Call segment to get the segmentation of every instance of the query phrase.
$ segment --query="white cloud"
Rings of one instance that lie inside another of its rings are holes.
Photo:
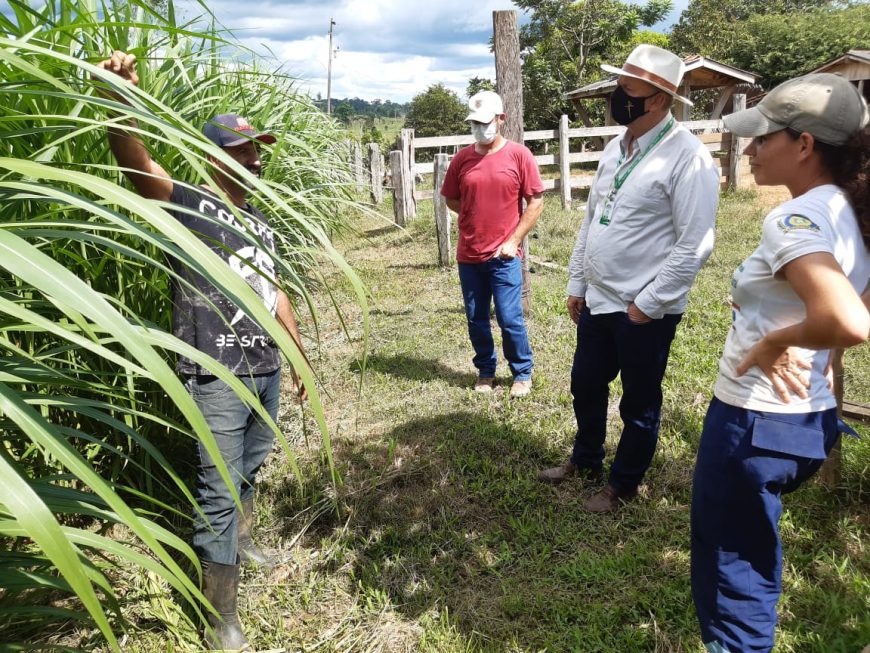
[[[404,102],[438,81],[462,95],[469,79],[474,76],[495,78],[494,59],[489,49],[493,11],[514,8],[509,0],[301,0],[208,0],[208,6],[221,23],[248,47],[259,52],[271,51],[288,72],[300,77],[300,86],[312,93],[326,95],[328,54],[327,36],[330,18],[335,19],[334,44],[339,50],[333,62],[333,98],[351,97],[387,99]],[[188,19],[200,14],[203,9],[193,0],[179,0]],[[674,9],[663,23],[671,24],[676,21],[689,0],[676,0]]]
[[[312,94],[326,95],[329,19],[335,19],[333,46],[339,49],[333,62],[332,97],[377,98],[406,101],[432,84],[441,82],[461,95],[472,76],[495,77],[494,60],[489,48],[492,26],[492,11],[511,7],[505,0],[485,0],[476,4],[463,0],[432,0],[425,2],[394,0],[257,1],[211,0],[208,5],[218,20],[246,46],[259,52],[272,52],[286,71],[300,78],[301,86]],[[191,3],[183,8],[188,19],[200,14],[201,8]]]

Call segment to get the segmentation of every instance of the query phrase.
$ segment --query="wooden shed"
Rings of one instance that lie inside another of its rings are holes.
[[[870,102],[870,50],[864,49],[849,50],[843,55],[824,64],[811,72],[815,73],[820,72],[837,73],[847,78],[855,84],[866,99]]]
[[[693,55],[684,59],[686,70],[679,94],[689,98],[691,91],[699,90],[722,89],[709,118],[714,119],[720,118],[736,89],[755,85],[757,76],[751,73],[700,55]],[[581,120],[588,126],[593,126],[582,100],[598,98],[608,98],[615,89],[618,80],[615,75],[567,93],[565,97],[571,100]],[[677,118],[684,121],[689,120],[691,108],[679,102],[675,108]]]

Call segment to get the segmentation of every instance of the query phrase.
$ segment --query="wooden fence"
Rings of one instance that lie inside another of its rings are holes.
[[[585,170],[571,169],[572,164],[596,164],[602,157],[602,150],[586,150],[591,142],[623,135],[625,128],[620,126],[612,126],[589,128],[568,128],[568,116],[562,116],[559,129],[529,131],[525,132],[524,140],[526,144],[543,141],[558,144],[557,154],[539,154],[535,158],[545,176],[544,183],[546,191],[559,191],[564,209],[570,206],[572,189],[589,188],[595,175],[594,165]],[[743,139],[732,139],[732,135],[725,131],[721,120],[683,122],[685,127],[697,135],[713,155],[724,186],[737,187],[747,184],[750,178],[746,157],[738,155],[745,143]],[[416,162],[417,153],[423,150],[454,153],[459,147],[473,143],[471,135],[416,138],[411,133],[403,136],[410,145],[402,148],[411,154],[407,166],[413,181],[420,175],[434,174],[434,162]],[[436,189],[418,189],[413,183],[414,199],[432,199]],[[555,174],[551,174],[547,168],[555,168]]]
[[[450,214],[440,193],[450,157],[459,147],[473,143],[471,135],[414,138],[413,130],[403,129],[400,135],[400,149],[390,153],[389,159],[395,221],[401,226],[416,215],[416,200],[434,198],[435,227],[438,239],[438,256],[441,266],[452,265],[451,225]],[[563,115],[558,129],[525,132],[524,142],[546,141],[558,143],[558,154],[541,154],[534,157],[541,168],[558,166],[557,176],[545,175],[544,183],[547,190],[560,192],[563,208],[570,208],[572,189],[589,188],[595,175],[591,165],[588,170],[571,170],[571,164],[596,164],[601,159],[603,147],[587,152],[588,143],[596,141],[598,146],[606,139],[621,135],[625,128],[615,126],[569,129],[567,116]],[[697,135],[713,156],[720,174],[723,187],[740,188],[752,184],[748,157],[741,155],[748,139],[738,138],[726,131],[721,120],[706,120],[681,123]],[[375,143],[369,146],[367,178],[363,180],[359,149],[351,147],[354,175],[358,188],[365,180],[369,183],[372,200],[377,205],[383,200],[384,158]],[[836,395],[842,416],[870,424],[870,406],[843,400],[842,379],[842,351],[835,360]],[[826,487],[837,487],[840,479],[840,452],[838,443],[821,470],[820,479]],[[418,175],[432,175],[432,190],[416,189]],[[425,149],[437,150],[431,162],[416,162],[416,152]],[[572,140],[582,140],[578,149],[571,150]]]

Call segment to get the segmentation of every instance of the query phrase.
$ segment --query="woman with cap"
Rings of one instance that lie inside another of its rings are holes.
[[[867,106],[857,89],[843,78],[830,74],[813,74],[787,81],[770,92],[757,107],[725,117],[725,126],[736,136],[754,138],[746,150],[757,185],[785,185],[793,197],[765,216],[760,245],[736,270],[732,279],[733,324],[727,338],[712,399],[703,428],[694,479],[692,507],[692,591],[704,643],[711,653],[769,651],[773,648],[777,601],[781,592],[782,551],[778,528],[782,495],[795,490],[818,470],[842,430],[849,429],[838,420],[829,375],[830,350],[864,343],[870,331],[870,293],[859,296],[870,280],[870,191],[868,187]]]

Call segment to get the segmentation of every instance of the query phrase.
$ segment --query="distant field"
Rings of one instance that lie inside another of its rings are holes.
[[[404,124],[405,117],[399,117],[395,118],[375,118],[375,125],[382,135],[382,141],[387,142],[393,142],[398,135]],[[361,139],[366,127],[366,121],[364,117],[356,116],[348,127],[348,131],[357,139]]]

